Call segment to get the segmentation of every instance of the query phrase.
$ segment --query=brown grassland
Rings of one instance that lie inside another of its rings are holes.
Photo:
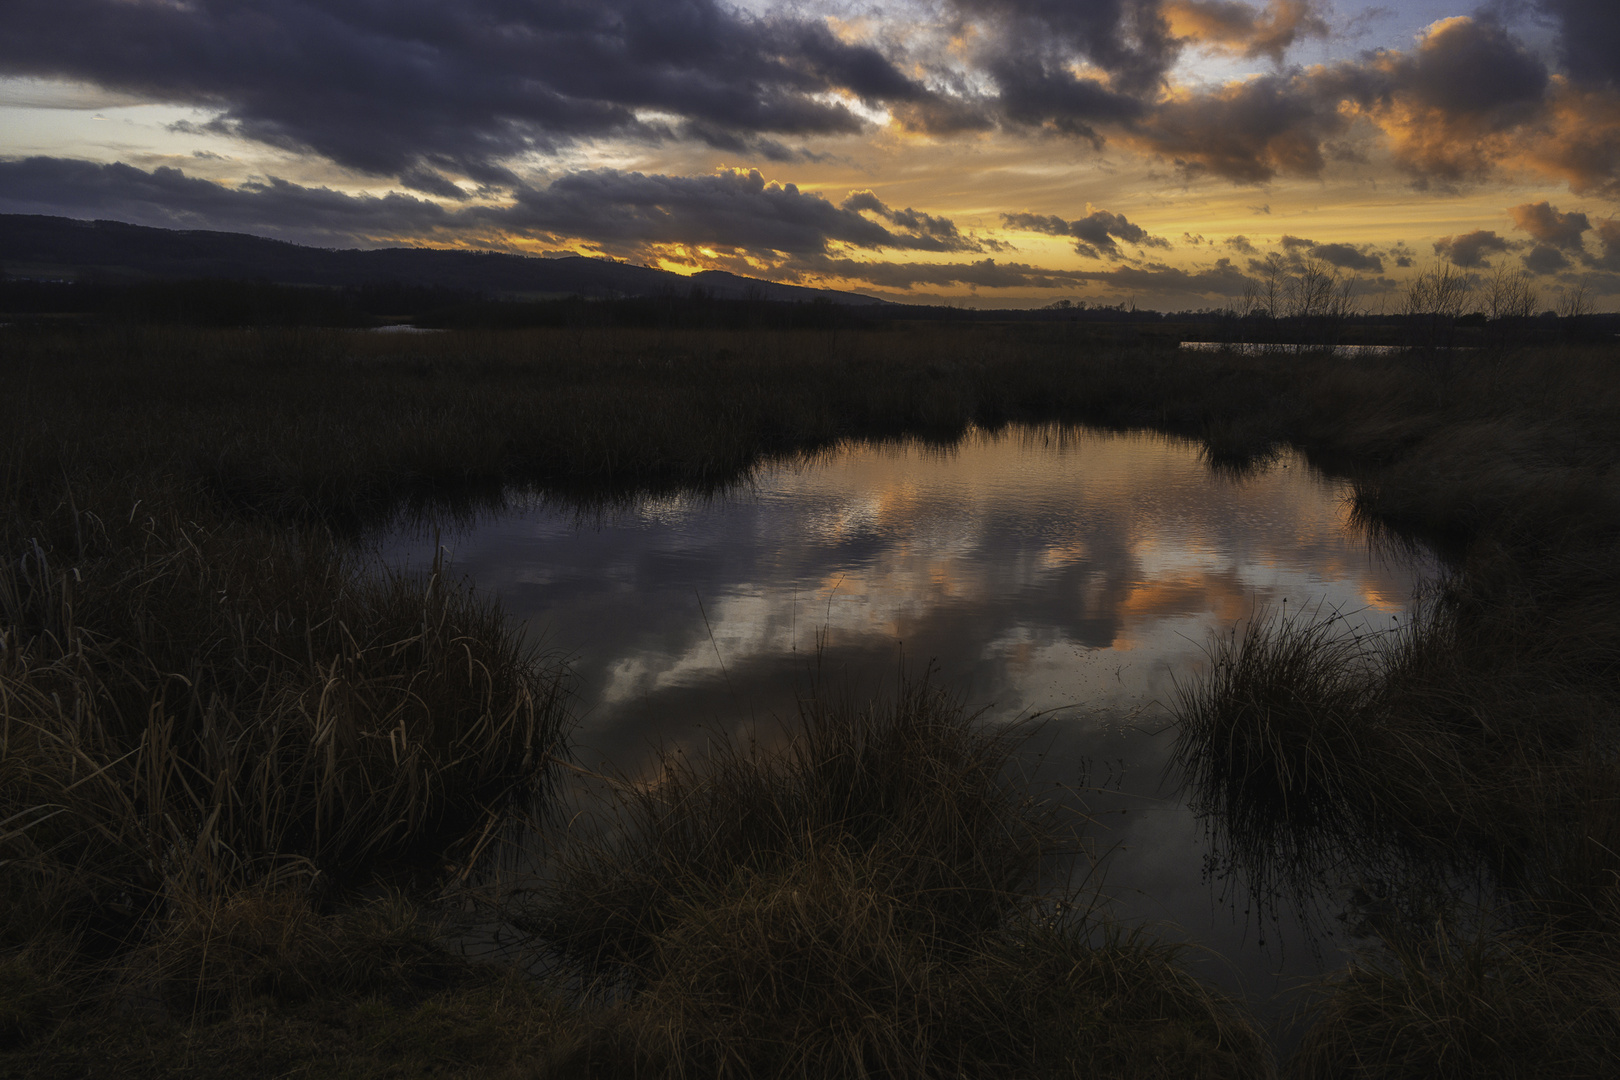
[[[1620,470],[1620,350],[1604,344],[1378,356],[1185,354],[1154,340],[1100,340],[1069,324],[918,324],[866,330],[549,330],[386,336],[343,331],[126,329],[0,331],[0,1076],[1245,1076],[1338,1077],[1610,1075],[1620,1066]],[[1257,889],[1301,890],[1324,871],[1379,884],[1379,946],[1315,988],[1295,1050],[1279,1063],[1245,1010],[1199,983],[1188,955],[1098,914],[1061,872],[1080,823],[1030,795],[1006,767],[1015,734],[987,728],[945,690],[951,673],[898,687],[888,701],[809,700],[784,750],[724,746],[698,764],[671,761],[659,785],[619,788],[588,835],[546,819],[569,728],[567,666],[526,642],[497,606],[442,573],[388,574],[361,563],[353,541],[404,516],[456,515],[527,489],[590,504],[660,490],[726,487],[766,460],[812,453],[849,438],[935,438],[1024,420],[1148,428],[1200,439],[1212,468],[1255,468],[1285,444],[1355,483],[1356,513],[1384,541],[1431,543],[1454,567],[1395,638],[1359,642],[1323,625],[1259,620],[1220,639],[1176,707],[1184,775],[1218,842]],[[549,863],[523,890],[491,899],[479,868],[527,829]],[[526,947],[504,958],[470,958],[452,945],[469,921],[497,920]]]

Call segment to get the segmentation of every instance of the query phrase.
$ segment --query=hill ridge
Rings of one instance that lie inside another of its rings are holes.
[[[265,280],[280,284],[342,287],[389,283],[470,291],[495,297],[577,295],[589,298],[688,295],[696,288],[715,298],[808,302],[818,300],[851,305],[879,305],[888,301],[856,293],[810,288],[712,270],[687,276],[656,268],[582,256],[543,257],[496,251],[403,246],[376,248],[321,248],[239,232],[158,228],[106,219],[87,220],[39,215],[0,214],[0,273],[16,277],[95,277],[117,279],[228,279]]]

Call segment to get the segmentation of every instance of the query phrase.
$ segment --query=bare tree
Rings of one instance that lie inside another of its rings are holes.
[[[1560,317],[1566,319],[1575,319],[1592,314],[1594,306],[1589,287],[1589,277],[1583,276],[1578,282],[1565,288],[1561,295],[1557,311]]]
[[[1265,318],[1274,320],[1285,316],[1287,288],[1285,265],[1279,256],[1273,254],[1267,258],[1264,269],[1253,290],[1255,309],[1254,314]]]
[[[1295,325],[1289,331],[1310,343],[1331,343],[1342,329],[1343,322],[1358,311],[1353,301],[1356,283],[1354,276],[1346,277],[1336,268],[1321,260],[1309,259],[1288,262],[1273,253],[1258,270],[1258,276],[1246,280],[1238,309],[1241,318],[1252,323],[1262,319],[1274,322],[1284,319]]]
[[[1409,316],[1437,317],[1454,320],[1463,314],[1472,292],[1469,278],[1454,266],[1447,264],[1438,264],[1415,275],[1409,280],[1403,299],[1402,313]]]
[[[1284,290],[1287,316],[1298,319],[1314,319],[1325,315],[1332,306],[1338,283],[1337,271],[1321,261],[1313,258],[1302,261],[1293,273],[1287,277]]]
[[[1331,301],[1330,316],[1342,321],[1362,313],[1360,306],[1355,301],[1355,293],[1358,282],[1357,276],[1352,274],[1339,280],[1337,289]]]
[[[1402,300],[1401,314],[1406,318],[1411,336],[1410,344],[1431,347],[1449,344],[1456,320],[1465,312],[1472,293],[1470,278],[1453,265],[1441,262],[1414,275],[1408,281]]]
[[[1246,278],[1243,292],[1236,312],[1241,319],[1250,320],[1265,314],[1262,300],[1262,286],[1258,280],[1251,278]]]
[[[1527,270],[1510,268],[1504,261],[1485,282],[1483,299],[1485,313],[1491,322],[1526,319],[1534,315],[1539,296],[1533,282],[1533,277]]]

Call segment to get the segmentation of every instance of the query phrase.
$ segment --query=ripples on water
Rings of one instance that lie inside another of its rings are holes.
[[[900,662],[934,665],[941,681],[1001,718],[1046,713],[1029,765],[1035,784],[1085,804],[1116,914],[1200,943],[1228,959],[1202,973],[1262,1000],[1291,977],[1319,971],[1335,946],[1315,950],[1289,912],[1263,917],[1208,877],[1206,832],[1166,772],[1173,736],[1166,709],[1176,682],[1197,676],[1209,636],[1260,610],[1350,612],[1352,624],[1381,629],[1400,614],[1428,567],[1421,558],[1380,555],[1350,523],[1345,484],[1322,478],[1291,453],[1246,478],[1217,474],[1202,464],[1196,444],[1150,434],[1018,427],[974,435],[947,451],[916,444],[851,444],[807,462],[763,469],[749,489],[724,498],[668,497],[589,517],[544,504],[485,520],[442,540],[455,566],[555,646],[571,652],[579,679],[579,759],[586,766],[635,772],[653,746],[700,746],[709,733],[791,714],[817,668],[856,693],[882,691]],[[384,547],[387,560],[422,567],[432,558],[432,537],[396,536]]]

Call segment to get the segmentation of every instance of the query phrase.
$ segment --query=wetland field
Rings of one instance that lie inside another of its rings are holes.
[[[0,1076],[1599,1077],[1620,1069],[1620,348],[1604,343],[1503,343],[1480,349],[1242,354],[1056,323],[892,323],[788,329],[542,328],[383,335],[343,329],[18,326],[0,335]]]

